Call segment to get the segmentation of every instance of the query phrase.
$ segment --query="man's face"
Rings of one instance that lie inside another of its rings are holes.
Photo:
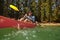
[[[30,16],[33,14],[30,12],[29,15]]]

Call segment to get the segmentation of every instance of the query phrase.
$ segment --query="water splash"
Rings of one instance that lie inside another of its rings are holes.
[[[5,35],[4,34],[5,39],[2,40],[9,40],[18,36],[22,36],[24,39],[28,40],[32,38],[36,38],[38,36],[34,34],[38,31],[34,30],[26,29],[28,30],[22,30],[12,31],[12,32]]]

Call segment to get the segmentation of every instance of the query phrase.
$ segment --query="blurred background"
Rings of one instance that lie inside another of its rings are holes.
[[[37,16],[36,17],[36,21],[41,22],[60,22],[60,0],[0,0],[0,15],[6,16],[7,17],[14,18],[18,19],[22,17],[22,15],[23,15],[29,11],[32,11],[33,15]],[[20,11],[18,12],[15,11],[8,6],[11,4],[17,6]]]
[[[60,40],[60,0],[0,0],[0,17],[2,15],[3,16],[11,18],[19,19],[26,13],[30,11],[32,11],[33,15],[36,17],[36,21],[41,22],[39,23],[43,23],[48,22],[45,24],[50,23],[48,24],[52,23],[56,23],[56,25],[55,26],[51,25],[42,25],[44,24],[36,26],[35,28],[31,28],[19,30],[12,28],[0,28],[0,40],[21,40],[19,39],[24,40]],[[10,5],[14,5],[19,9],[19,13],[18,11],[15,11],[8,6]],[[59,25],[57,25],[58,22]],[[1,20],[0,19],[0,21],[1,21]],[[7,22],[8,22],[8,21],[7,20]],[[1,23],[0,22],[0,24],[1,24]],[[5,23],[4,22],[4,24],[5,24]]]

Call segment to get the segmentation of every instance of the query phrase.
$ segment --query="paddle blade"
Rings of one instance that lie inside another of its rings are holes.
[[[16,6],[12,5],[10,5],[10,9],[11,8],[16,11],[20,11],[19,10]]]

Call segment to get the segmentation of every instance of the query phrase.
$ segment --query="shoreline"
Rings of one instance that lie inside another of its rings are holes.
[[[60,26],[60,23],[39,23],[39,25],[47,26],[51,25],[49,26]]]

